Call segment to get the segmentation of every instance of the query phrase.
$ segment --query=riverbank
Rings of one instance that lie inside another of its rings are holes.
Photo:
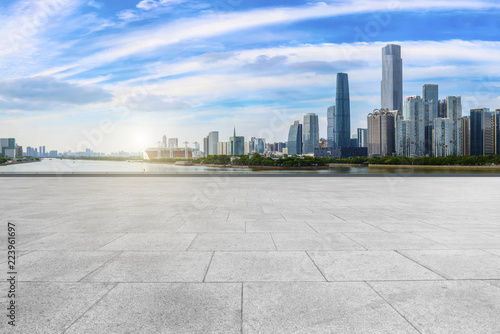
[[[1,163],[0,162],[0,166],[8,166],[13,165],[24,164],[34,162],[38,162],[41,160],[22,160],[20,161],[9,161]]]
[[[328,165],[322,166],[276,166],[254,165],[243,165],[221,164],[194,164],[194,166],[214,167],[231,168],[244,168],[257,169],[286,170],[310,170],[327,169],[331,167],[327,166]]]
[[[500,171],[500,165],[473,166],[461,165],[395,165],[373,164],[369,164],[366,166],[371,167],[379,168],[398,169],[443,169],[466,170],[496,170]]]

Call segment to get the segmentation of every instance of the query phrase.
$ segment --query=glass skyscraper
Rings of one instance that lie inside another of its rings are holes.
[[[310,154],[314,153],[315,148],[319,147],[319,126],[318,115],[313,113],[308,113],[304,115],[303,134],[303,154]]]
[[[327,110],[327,147],[333,147],[334,139],[335,119],[335,106],[329,106]]]
[[[381,94],[381,107],[390,111],[398,110],[398,117],[401,117],[403,110],[403,71],[401,53],[401,46],[392,44],[389,44],[382,49],[382,71]]]
[[[439,105],[438,89],[438,85],[434,84],[426,84],[423,86],[422,93],[422,97],[424,101],[428,101],[431,106],[430,120],[431,124],[433,120],[438,117]]]
[[[301,155],[302,153],[302,125],[299,121],[295,121],[293,125],[290,126],[290,127],[287,146],[288,148],[288,155],[292,156],[295,155]]]
[[[334,122],[334,133],[333,137],[334,141],[332,147],[350,147],[351,144],[350,139],[350,102],[349,91],[348,74],[344,73],[337,73],[336,100]]]
[[[470,114],[470,131],[471,151],[471,155],[477,156],[484,155],[495,154],[495,130],[494,132],[495,120],[494,113],[490,112],[489,108],[479,108],[477,109],[471,109]]]

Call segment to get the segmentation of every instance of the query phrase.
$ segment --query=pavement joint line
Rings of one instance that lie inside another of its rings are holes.
[[[202,281],[203,282],[205,282],[207,276],[215,253],[215,251],[213,251],[208,265]]]
[[[124,232],[123,234],[110,241],[104,245],[103,245],[95,250],[96,251],[100,251],[101,249],[102,248],[117,240],[122,237],[130,233],[126,232]]]
[[[453,230],[440,226],[439,225],[424,221],[425,220],[417,219],[416,221],[420,222],[433,226],[443,229],[447,231],[454,232]],[[444,230],[443,232],[445,232]]]
[[[422,334],[422,332],[410,321],[401,313],[390,303],[371,285],[367,282],[364,283],[369,286],[379,297],[383,300],[396,312],[409,324],[419,333]]]
[[[321,274],[327,283],[329,281],[319,267],[315,262],[310,255],[308,251],[305,251],[305,252],[309,258],[315,266],[317,269]]]
[[[187,252],[195,240],[197,237],[198,239],[199,233],[196,233],[192,240],[191,240],[189,244],[184,250],[184,252]]]
[[[81,281],[88,277],[101,268],[102,268],[109,263],[110,263],[123,254],[123,251],[119,251],[117,252],[116,252],[115,256],[114,256],[90,272],[79,280],[76,282],[83,282]]]
[[[319,234],[319,232],[312,226],[306,221],[303,222],[305,223],[315,232]]]
[[[352,233],[350,232],[339,232],[343,235],[352,241],[356,244],[363,248],[366,251],[370,251],[370,250],[352,238],[345,233]]]
[[[269,233],[273,242],[274,246],[276,251],[279,251],[276,244],[273,236],[272,233]]]
[[[244,282],[242,282],[241,285],[241,307],[240,305],[241,309],[240,324],[240,333],[243,333],[243,319],[244,313],[243,315],[244,309]]]
[[[406,255],[399,250],[395,250],[395,252],[406,258],[411,261],[424,268],[441,277],[446,280],[449,280],[449,278],[433,269],[417,261]]]

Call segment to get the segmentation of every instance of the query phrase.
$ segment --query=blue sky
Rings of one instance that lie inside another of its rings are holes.
[[[404,96],[420,95],[424,83],[439,83],[440,99],[450,95],[462,95],[464,114],[472,107],[500,108],[500,3],[492,0],[462,1],[435,0],[431,1],[375,0],[283,1],[222,0],[218,1],[152,0],[36,0],[6,0],[0,5],[0,137],[16,137],[18,144],[25,146],[44,145],[51,149],[80,151],[88,147],[95,151],[108,152],[121,150],[138,151],[153,145],[165,134],[169,137],[178,137],[180,142],[200,142],[209,131],[220,131],[220,140],[227,140],[235,125],[239,136],[265,136],[269,142],[286,140],[289,125],[309,111],[320,115],[320,136],[326,136],[326,109],[334,103],[336,72],[349,72],[351,99],[351,130],[366,126],[366,115],[380,106],[381,48],[388,43],[402,44],[404,68]]]

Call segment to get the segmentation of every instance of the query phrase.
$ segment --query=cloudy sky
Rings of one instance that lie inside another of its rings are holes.
[[[299,0],[188,0],[3,0],[0,5],[0,137],[15,137],[23,147],[44,145],[49,149],[65,150],[138,151],[155,144],[165,134],[169,137],[178,137],[180,142],[200,142],[209,131],[219,131],[221,140],[227,140],[235,125],[238,135],[266,137],[269,142],[286,140],[289,125],[309,111],[320,115],[320,136],[326,136],[326,109],[334,103],[336,72],[348,72],[350,81],[352,130],[366,126],[366,114],[380,106],[381,48],[388,43],[402,44],[404,68],[404,96],[420,95],[424,83],[439,83],[440,99],[452,95],[462,95],[465,115],[471,107],[500,108],[500,3],[495,0],[462,1],[458,0],[408,1],[402,0],[331,0],[321,1]]]

